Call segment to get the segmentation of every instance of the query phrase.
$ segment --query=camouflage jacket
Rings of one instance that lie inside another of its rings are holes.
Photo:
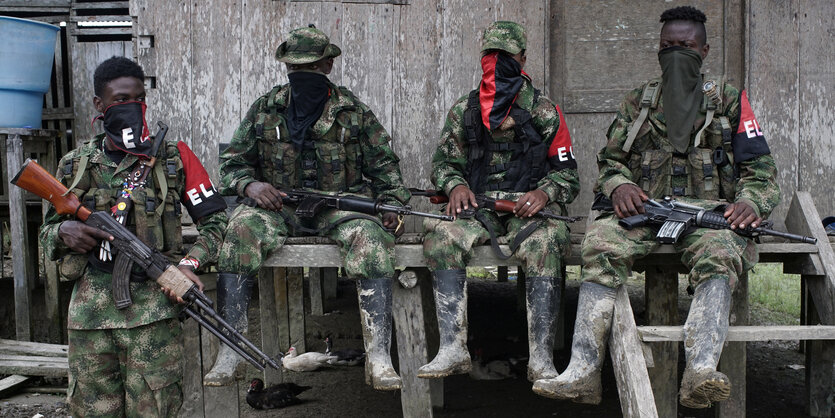
[[[468,174],[467,169],[469,145],[465,129],[464,114],[468,105],[468,96],[464,96],[457,100],[449,112],[442,130],[440,142],[434,154],[432,162],[433,170],[431,179],[436,188],[449,194],[455,186],[464,184],[471,188],[467,183]],[[539,96],[534,104],[535,91],[528,77],[524,75],[525,81],[516,98],[516,105],[531,113],[533,127],[541,137],[548,152],[549,161],[560,157],[573,159],[569,133],[561,112],[557,106],[546,97]],[[578,170],[570,167],[554,168],[552,163],[550,169],[536,186],[546,193],[550,203],[556,203],[562,206],[571,202],[577,195],[580,189]],[[493,143],[517,143],[521,141],[512,127],[514,123],[509,116],[502,125],[490,132]],[[510,162],[513,156],[512,152],[494,152],[489,165],[495,167]],[[491,191],[486,193],[494,197],[516,200],[524,193]],[[488,176],[489,180],[502,180],[508,172],[498,170]]]
[[[751,109],[745,93],[725,83],[721,95],[722,102],[704,133],[698,148],[692,145],[697,133],[706,123],[706,104],[702,105],[695,122],[687,152],[683,154],[676,153],[668,138],[663,109],[663,96],[659,90],[657,107],[649,111],[628,153],[622,150],[630,129],[639,114],[644,86],[627,93],[608,131],[608,142],[598,153],[599,178],[595,189],[610,197],[615,188],[626,183],[639,185],[652,199],[670,195],[709,201],[746,202],[761,216],[768,216],[780,200],[779,187],[776,182],[776,167]],[[724,163],[714,159],[718,155],[728,156]],[[723,121],[726,125],[723,137]]]
[[[229,146],[220,156],[221,194],[245,196],[244,189],[253,181],[269,182],[279,189],[308,189],[327,193],[340,192],[367,196],[393,204],[405,204],[411,195],[403,184],[398,158],[390,147],[390,137],[371,110],[347,89],[329,83],[330,96],[321,116],[310,128],[305,142],[312,146],[298,151],[291,141],[284,114],[290,95],[290,84],[277,86],[254,102],[237,129]]]
[[[125,225],[145,243],[163,252],[176,264],[183,255],[182,231],[180,222],[181,201],[196,221],[199,236],[187,255],[197,259],[202,267],[215,261],[227,223],[224,206],[199,206],[200,200],[208,202],[214,192],[203,167],[185,144],[168,141],[165,145],[165,158],[159,159],[148,180],[154,187],[137,188],[132,192],[133,207]],[[58,235],[60,223],[73,217],[58,215],[50,204],[39,234],[39,239],[46,257],[52,260],[58,260],[63,280],[76,280],[69,309],[68,329],[99,329],[130,328],[177,316],[177,311],[153,280],[129,283],[133,306],[120,310],[115,308],[111,292],[110,274],[88,265],[89,254],[72,253]],[[125,178],[137,161],[137,157],[129,154],[117,165],[102,150],[103,133],[67,154],[60,160],[56,178],[68,187],[73,183],[83,157],[89,159],[80,181],[72,191],[90,209],[109,211],[122,191]],[[194,178],[202,179],[201,184],[186,190],[186,184],[195,185]]]

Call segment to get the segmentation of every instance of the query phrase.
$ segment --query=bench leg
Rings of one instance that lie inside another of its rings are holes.
[[[201,417],[205,415],[204,410],[204,399],[202,379],[203,379],[202,368],[202,354],[200,338],[201,333],[199,324],[193,320],[182,322],[183,367],[183,381],[182,385],[183,393],[183,404],[180,411],[180,416],[185,417]],[[210,357],[205,357],[207,362]]]
[[[326,300],[335,299],[337,296],[337,280],[338,276],[339,268],[331,267],[326,268],[322,268],[323,280],[323,296]]]
[[[835,356],[835,348],[832,341],[807,341],[805,355],[806,360],[805,377],[805,386],[807,403],[806,414],[815,417],[831,417],[832,402],[833,360]],[[811,297],[806,298],[807,306],[806,319],[808,324],[812,325],[821,323],[817,310]]]
[[[276,297],[276,286],[278,282],[275,278],[275,268],[262,268],[258,276],[259,302],[260,317],[261,341],[260,347],[264,353],[274,359],[278,358],[280,354],[280,342]],[[269,367],[265,369],[263,379],[267,387],[282,381],[281,370],[276,370]]]
[[[411,270],[407,270],[400,274],[416,276],[407,282],[418,282],[417,286],[407,289],[398,283],[393,286],[393,316],[396,334],[400,373],[403,383],[401,394],[403,417],[432,417],[432,408],[430,380],[417,378],[417,370],[428,361],[427,357],[426,334],[420,281],[415,272]]]
[[[318,316],[324,315],[324,293],[323,284],[324,274],[323,272],[324,268],[309,268],[309,298],[311,313],[311,315]]]
[[[716,413],[717,417],[741,417],[746,416],[746,363],[747,359],[746,348],[746,342],[726,342],[720,359],[719,370],[728,376],[732,386],[731,397],[726,401],[717,403]],[[740,277],[732,297],[730,316],[730,325],[747,325],[749,321],[748,282],[748,277],[746,273]]]
[[[644,417],[651,418],[659,416],[655,403],[642,347],[643,345],[638,334],[626,287],[622,286],[618,289],[615,304],[609,345],[616,378],[623,417]]]
[[[508,267],[506,266],[498,266],[497,269],[497,282],[507,282],[508,280]]]
[[[657,410],[661,417],[673,417],[677,415],[678,397],[678,361],[679,349],[678,342],[651,343],[653,366],[648,371],[651,382]],[[645,273],[645,293],[647,321],[648,325],[678,325],[678,273],[657,267],[649,267]]]
[[[304,276],[304,269],[300,267],[287,268],[287,290],[289,314],[289,327],[291,344],[300,352],[306,352],[305,334],[306,330],[305,319],[305,303],[303,286]]]

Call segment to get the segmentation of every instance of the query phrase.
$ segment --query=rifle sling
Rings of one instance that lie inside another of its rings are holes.
[[[505,254],[499,246],[496,234],[491,224],[485,216],[480,210],[475,211],[473,216],[486,228],[490,236],[491,247],[496,257],[502,260],[505,260],[511,257],[516,251],[524,240],[531,235],[534,231],[540,227],[542,221],[538,220],[530,223],[517,233],[510,245],[511,254]]]
[[[378,218],[364,214],[355,214],[347,215],[329,224],[322,228],[309,228],[301,225],[292,218],[281,211],[277,212],[287,224],[293,229],[294,235],[299,233],[299,232],[311,235],[324,236],[334,229],[335,227],[348,221],[360,219],[373,221],[385,230],[391,232],[391,230],[384,227],[382,223]]]

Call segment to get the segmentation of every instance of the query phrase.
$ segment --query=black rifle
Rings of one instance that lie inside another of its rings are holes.
[[[104,211],[92,212],[81,204],[78,198],[56,179],[35,162],[28,159],[18,174],[10,182],[51,202],[58,214],[74,216],[88,225],[102,230],[115,237],[110,243],[117,251],[115,263],[120,268],[129,268],[134,264],[146,272],[148,277],[154,280],[163,287],[169,289],[186,302],[181,314],[181,318],[186,315],[192,318],[262,372],[268,366],[279,369],[279,364],[260,350],[252,343],[219,316],[212,307],[212,301],[203,294],[194,283],[190,280],[159,251],[148,246],[108,213]],[[128,258],[131,262],[120,262],[119,258]]]
[[[510,200],[494,199],[484,195],[476,195],[476,200],[480,208],[489,209],[498,212],[512,213],[516,203]],[[436,204],[448,203],[449,199],[444,192],[429,189],[425,190],[422,189],[410,188],[410,192],[414,195],[428,197],[431,203]],[[551,211],[546,209],[542,209],[532,216],[565,221],[563,222],[572,223],[583,219],[583,216],[566,216],[558,215]],[[458,215],[464,218],[474,217],[476,208],[471,208]]]
[[[371,215],[382,213],[391,212],[401,216],[410,215],[420,216],[448,221],[453,221],[451,216],[415,211],[409,205],[402,206],[387,204],[372,199],[347,195],[329,195],[313,192],[297,190],[282,191],[282,198],[296,205],[296,215],[302,218],[310,218],[321,212],[322,209],[327,208],[356,212]]]
[[[651,199],[644,203],[644,214],[633,215],[619,220],[619,225],[629,231],[637,227],[648,226],[659,228],[656,236],[657,241],[663,244],[675,244],[682,235],[692,228],[729,229],[731,225],[721,212],[706,209],[674,200],[666,197],[661,203]],[[783,232],[770,229],[774,222],[764,219],[759,227],[736,228],[732,230],[742,236],[754,238],[764,235],[771,235],[805,243],[813,244],[817,242],[816,238]],[[613,211],[613,206],[610,200],[599,195],[591,209]]]

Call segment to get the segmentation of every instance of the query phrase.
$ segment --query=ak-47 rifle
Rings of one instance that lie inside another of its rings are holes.
[[[279,369],[279,364],[264,353],[220,317],[212,307],[212,301],[201,292],[194,283],[190,280],[159,251],[148,246],[105,211],[92,212],[81,204],[78,198],[48,172],[32,160],[27,160],[20,172],[16,174],[11,183],[35,194],[53,204],[58,214],[74,216],[88,225],[104,231],[113,236],[114,240],[109,243],[119,251],[115,258],[127,257],[137,266],[144,270],[149,278],[153,279],[161,286],[170,290],[186,302],[182,312],[196,321],[258,369],[262,371],[268,366]]]
[[[627,217],[619,220],[619,225],[628,230],[638,227],[649,226],[658,228],[656,238],[659,243],[666,244],[674,244],[692,227],[716,229],[730,229],[730,222],[724,217],[723,213],[680,202],[668,197],[661,202],[650,199],[643,204],[645,213]],[[805,243],[813,244],[817,242],[816,238],[783,232],[770,229],[774,222],[764,219],[759,227],[736,228],[732,230],[742,236],[753,238],[763,235],[771,235]],[[613,211],[613,205],[609,199],[599,194],[591,209]]]
[[[479,208],[486,208],[497,212],[512,213],[515,207],[516,202],[510,200],[498,199],[494,199],[484,195],[476,195],[476,200],[478,204]],[[428,190],[410,188],[411,195],[428,197],[431,203],[436,204],[441,204],[449,202],[448,196],[441,191],[426,189]],[[532,216],[564,221],[568,223],[572,223],[583,219],[583,216],[566,216],[558,215],[547,209],[542,209]],[[474,217],[474,213],[477,208],[469,208],[458,215],[464,218]]]

